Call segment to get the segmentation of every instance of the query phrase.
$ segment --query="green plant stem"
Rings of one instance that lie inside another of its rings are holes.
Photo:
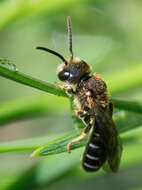
[[[115,107],[119,109],[126,110],[131,112],[142,113],[142,101],[128,101],[124,100],[114,99],[112,97],[112,102],[113,102]]]
[[[125,91],[128,89],[131,89],[142,84],[142,75],[141,77],[142,64],[140,63],[133,65],[126,69],[123,69],[123,71],[119,71],[116,73],[115,73],[109,77],[105,76],[104,78],[105,78],[108,85],[108,89],[112,95],[118,93]],[[50,93],[55,95],[67,97],[66,93],[53,85],[54,84],[47,83],[32,77],[19,72],[11,69],[5,68],[5,67],[0,65],[0,76],[4,77],[9,79],[34,88]],[[128,76],[134,76],[132,77],[128,78],[130,77]]]
[[[59,96],[62,96],[67,97],[66,93],[53,85],[49,83],[45,82],[42,81],[35,78],[32,78],[32,77],[19,72],[11,69],[6,68],[2,66],[0,66],[0,76],[4,77],[17,82],[28,86],[33,87],[40,90],[51,93],[52,94]]]

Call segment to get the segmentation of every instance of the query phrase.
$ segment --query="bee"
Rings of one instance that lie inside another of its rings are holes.
[[[91,133],[90,138],[87,144],[83,155],[82,164],[83,169],[88,172],[93,172],[98,171],[102,166],[105,171],[112,172],[116,172],[119,168],[122,150],[122,146],[120,138],[112,118],[113,110],[113,106],[112,102],[110,102],[106,84],[103,80],[100,74],[96,73],[91,75],[92,68],[83,60],[77,57],[73,58],[72,43],[72,29],[71,20],[69,16],[67,19],[68,32],[69,56],[66,60],[61,54],[60,54],[50,49],[43,47],[37,47],[37,49],[45,51],[55,55],[61,59],[62,63],[58,66],[57,70],[57,74],[59,79],[64,82],[64,86],[57,83],[55,85],[65,91],[68,95],[73,97],[75,106],[74,112],[79,118],[83,120],[86,126],[84,132],[78,137],[73,140],[67,144],[67,152],[70,153],[70,145],[86,137],[88,134],[91,128],[93,128]]]

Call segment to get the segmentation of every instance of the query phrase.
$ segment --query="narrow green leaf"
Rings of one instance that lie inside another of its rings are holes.
[[[77,137],[81,134],[78,130],[76,130],[72,132],[71,133],[59,138],[52,141],[47,144],[42,146],[35,151],[33,152],[31,156],[37,156],[41,155],[43,156],[48,154],[49,155],[56,154],[60,153],[65,152],[67,151],[67,147],[66,147],[69,142],[73,139]],[[78,143],[73,144],[72,149],[74,149],[78,147],[81,147],[84,143],[85,145],[86,139],[83,139],[83,140],[76,142]]]
[[[33,152],[32,156],[39,156],[50,155],[59,153],[67,151],[66,146],[71,140],[75,138],[81,134],[82,133],[77,130],[72,133],[72,134],[65,136],[64,136],[60,138],[50,142],[47,144],[40,147],[35,151]],[[138,114],[136,114],[125,112],[122,112],[115,114],[114,119],[117,128],[119,132],[120,133],[128,131],[128,130],[136,128],[142,125],[142,116]],[[71,149],[79,148],[80,147],[86,144],[87,138],[84,139],[76,143],[74,143],[71,145]]]
[[[115,107],[120,109],[134,112],[141,113],[142,113],[142,101],[129,101],[123,100],[113,99],[112,97],[112,102],[113,102]]]
[[[11,68],[11,69],[0,65],[0,76],[4,77],[6,78],[17,82],[28,86],[33,87],[40,90],[53,94],[58,96],[62,96],[67,97],[66,93],[53,85],[53,84],[48,83],[37,79],[30,76],[26,75],[22,73],[21,73],[15,69]],[[2,60],[0,63],[1,64],[2,64]]]
[[[52,137],[42,137],[29,139],[13,141],[14,142],[0,143],[0,153],[12,152],[25,151],[36,151],[32,154],[35,155],[39,155],[39,156],[55,154],[63,152],[66,152],[66,146],[68,142],[79,135],[80,135],[81,131],[77,130],[76,130],[64,135],[60,135]],[[124,132],[130,131],[132,129],[136,129],[142,126],[142,116],[139,114],[131,113],[122,111],[117,113],[114,116],[115,123],[119,133],[125,134]],[[79,142],[75,143],[71,145],[71,149],[74,149],[82,146],[86,144],[87,138]],[[127,132],[125,137],[126,138],[127,136]],[[141,134],[141,132],[138,133]]]

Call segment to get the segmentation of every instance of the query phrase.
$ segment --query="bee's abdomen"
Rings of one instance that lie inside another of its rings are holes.
[[[106,154],[105,145],[104,145],[102,136],[97,127],[93,130],[93,131],[90,139],[86,147],[83,157],[82,166],[85,170],[85,171],[90,172],[96,171],[100,169],[104,163],[106,159]]]

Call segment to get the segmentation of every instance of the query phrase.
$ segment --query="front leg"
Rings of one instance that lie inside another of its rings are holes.
[[[56,82],[54,82],[54,85],[64,91],[70,96],[72,96],[76,94],[72,87],[69,85],[62,85]]]

